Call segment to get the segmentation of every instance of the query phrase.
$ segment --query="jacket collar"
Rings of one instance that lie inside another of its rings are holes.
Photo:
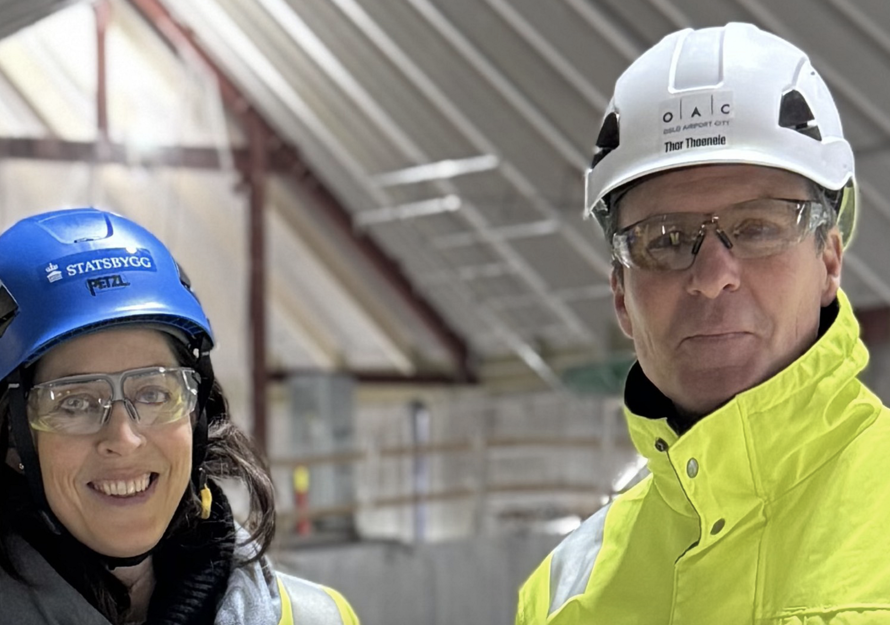
[[[868,362],[868,352],[859,338],[859,328],[847,296],[840,290],[836,302],[823,310],[821,336],[810,349],[791,365],[760,385],[743,392],[681,434],[677,430],[677,415],[670,401],[646,378],[637,362],[630,372],[625,391],[625,412],[632,441],[640,454],[646,457],[658,489],[673,508],[682,513],[691,513],[690,502],[694,507],[712,500],[723,506],[734,506],[749,497],[766,503],[784,494],[845,446],[877,417],[869,393],[855,378]]]

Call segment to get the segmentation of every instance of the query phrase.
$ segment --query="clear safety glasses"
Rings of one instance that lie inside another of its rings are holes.
[[[29,392],[27,406],[28,417],[31,428],[35,430],[68,434],[90,434],[98,432],[108,420],[114,402],[122,400],[130,417],[140,428],[166,424],[185,418],[195,409],[200,376],[190,368],[148,367],[129,370],[114,374],[89,374],[66,377],[35,385]]]
[[[785,199],[763,198],[736,204],[712,214],[678,212],[652,216],[620,230],[612,237],[613,255],[623,266],[652,271],[684,270],[692,265],[700,249],[709,227],[713,227],[715,235],[739,259],[762,257],[777,254],[802,241],[818,227],[829,222],[829,209],[819,202]]]

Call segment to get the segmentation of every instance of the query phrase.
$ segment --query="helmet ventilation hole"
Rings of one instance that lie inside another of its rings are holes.
[[[604,120],[595,144],[597,149],[594,155],[591,167],[595,167],[598,162],[610,152],[618,147],[620,142],[619,120],[617,113],[613,111],[606,116]]]
[[[823,138],[810,108],[802,94],[796,90],[792,90],[783,94],[779,114],[779,126],[791,129],[820,142]]]

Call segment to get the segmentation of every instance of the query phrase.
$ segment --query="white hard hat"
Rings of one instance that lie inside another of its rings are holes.
[[[803,51],[784,40],[749,24],[731,23],[719,28],[687,29],[670,34],[636,60],[618,79],[597,139],[593,161],[585,176],[585,215],[594,215],[607,231],[610,216],[609,193],[631,182],[654,173],[695,165],[741,163],[773,167],[794,172],[837,194],[838,221],[845,244],[852,233],[857,201],[852,146],[844,139],[838,111],[828,88]]]

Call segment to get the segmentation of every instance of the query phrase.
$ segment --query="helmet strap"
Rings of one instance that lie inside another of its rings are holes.
[[[10,423],[20,461],[23,467],[30,491],[40,517],[51,532],[57,535],[61,533],[60,525],[49,507],[43,485],[42,476],[38,457],[28,422],[21,373],[21,369],[17,368],[8,377],[8,393],[10,409]]]
[[[7,461],[10,448],[10,444],[9,430],[12,425],[5,420],[1,420],[0,423],[0,464],[1,464]],[[2,419],[2,415],[0,415],[0,419]]]
[[[134,566],[142,562],[151,555],[157,546],[144,553],[135,556],[125,557],[116,557],[106,556],[97,552],[93,551],[100,561],[104,563],[106,567],[110,570],[118,568]]]
[[[206,476],[203,469],[203,464],[205,459],[208,439],[208,425],[207,405],[215,380],[209,354],[212,345],[207,337],[203,337],[200,344],[197,348],[199,353],[195,368],[200,377],[197,402],[198,412],[196,422],[193,429],[193,460],[191,481],[199,496],[204,497],[203,491],[207,488],[206,483]]]

